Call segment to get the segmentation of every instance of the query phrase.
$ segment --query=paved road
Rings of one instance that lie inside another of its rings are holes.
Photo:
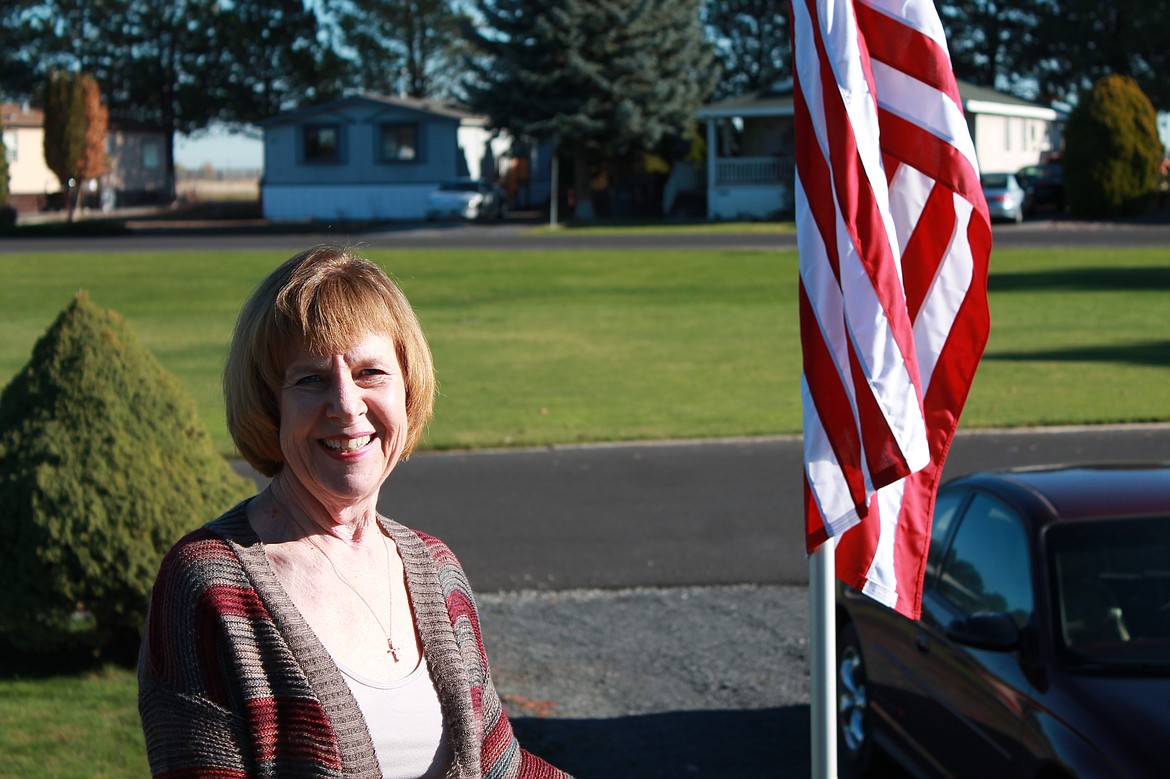
[[[442,537],[457,551],[478,591],[541,589],[660,587],[739,584],[802,585],[808,583],[801,522],[801,444],[797,436],[693,442],[583,446],[463,453],[421,453],[399,466],[382,492],[380,507],[383,513]],[[1170,460],[1170,424],[1109,427],[960,432],[952,447],[943,478],[985,469],[1075,461]]]
[[[795,234],[725,233],[562,234],[532,233],[532,220],[495,224],[408,224],[358,231],[343,224],[327,227],[288,225],[285,232],[274,232],[268,227],[234,223],[213,224],[197,228],[178,225],[139,229],[132,235],[65,238],[0,238],[0,252],[73,251],[169,251],[216,252],[234,250],[271,250],[289,254],[319,243],[338,243],[379,248],[484,248],[520,250],[586,249],[590,250],[707,248],[776,249],[795,247]],[[997,224],[994,228],[995,247],[1170,247],[1170,218],[1154,223],[1103,223],[1040,219],[1019,224]]]

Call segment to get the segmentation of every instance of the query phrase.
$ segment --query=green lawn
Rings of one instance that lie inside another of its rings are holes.
[[[799,346],[796,316],[796,259],[795,252],[698,251],[374,252],[372,256],[392,270],[416,305],[435,350],[442,394],[427,441],[431,447],[493,446],[614,439],[791,433],[799,431]],[[1075,251],[1005,250],[994,253],[990,284],[994,331],[963,420],[965,427],[1170,420],[1165,388],[1170,375],[1170,260],[1164,250]],[[156,356],[191,390],[221,448],[228,451],[217,381],[234,314],[250,288],[284,256],[262,252],[211,254],[175,252],[170,254],[0,254],[0,382],[5,382],[28,360],[33,343],[80,286],[88,289],[95,303],[121,312]],[[6,773],[29,777],[142,777],[146,772],[132,673],[114,670],[76,676],[20,678],[10,669],[0,675],[0,752]]]
[[[396,276],[415,304],[434,348],[441,393],[424,447],[449,448],[799,432],[799,348],[796,312],[796,254],[790,251],[587,251],[526,252],[420,250],[370,253]],[[1163,250],[1001,250],[993,255],[990,285],[994,329],[963,420],[966,427],[1163,420],[1170,417],[1164,389],[1170,365],[1169,259]],[[165,253],[0,255],[0,381],[6,382],[29,358],[32,345],[78,288],[87,287],[95,304],[117,310],[197,400],[209,430],[225,454],[230,453],[217,382],[234,314],[251,287],[284,256],[270,252],[222,253]]]
[[[144,740],[136,704],[136,681],[132,671],[111,669],[82,675],[23,679],[0,678],[0,775],[30,779],[140,779],[149,775]]]

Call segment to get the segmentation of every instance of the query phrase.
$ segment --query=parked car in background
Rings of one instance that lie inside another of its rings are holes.
[[[1041,164],[1027,166],[1017,171],[1016,176],[1025,191],[1025,215],[1046,212],[1063,213],[1065,208],[1065,198],[1063,180],[1063,169],[1061,161],[1050,161]]]
[[[444,219],[499,219],[503,217],[505,208],[505,195],[500,187],[480,179],[459,179],[442,183],[438,189],[429,194],[426,215],[429,220]]]
[[[1170,762],[1170,579],[1170,463],[1135,466],[1079,466],[975,474],[944,484],[937,501],[926,568],[921,622],[912,621],[843,585],[838,590],[838,734],[842,777],[862,776],[876,745],[915,775],[1007,779],[1133,779],[1166,776]]]
[[[980,176],[984,195],[988,205],[991,220],[1009,220],[1017,223],[1023,221],[1025,206],[1025,191],[1013,173],[985,173]]]

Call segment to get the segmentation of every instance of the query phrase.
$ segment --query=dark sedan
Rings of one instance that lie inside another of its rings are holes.
[[[1024,211],[1027,216],[1042,212],[1063,213],[1065,209],[1065,193],[1063,181],[1063,167],[1061,161],[1052,161],[1040,164],[1027,166],[1016,172],[1015,176],[1025,191]]]
[[[865,776],[876,746],[914,773],[921,776],[1115,779],[1170,776],[1170,501],[1170,464],[1133,466],[1080,466],[976,474],[950,482],[939,492],[931,535],[921,622],[910,621],[845,586],[838,590],[838,675],[840,768],[842,776]]]

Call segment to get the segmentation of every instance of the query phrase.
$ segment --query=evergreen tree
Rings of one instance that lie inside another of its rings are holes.
[[[101,175],[106,169],[106,155],[105,148],[108,117],[107,109],[102,105],[100,91],[95,80],[87,74],[55,71],[50,74],[44,96],[44,125],[43,148],[46,164],[56,174],[67,197],[68,217],[72,220],[78,193],[84,181]]]
[[[416,98],[446,96],[457,85],[451,76],[461,68],[463,47],[460,32],[460,17],[449,0],[353,0],[336,11],[346,46],[355,53],[351,61],[351,79],[365,89],[386,94],[401,92]]]
[[[301,0],[235,0],[229,9],[217,8],[212,17],[213,54],[202,64],[207,82],[201,85],[217,119],[229,123],[249,123],[270,117],[288,108],[323,101],[339,95],[345,62],[333,49],[324,44],[325,33],[315,12]]]
[[[706,0],[705,23],[722,67],[722,73],[715,95],[721,98],[741,95],[769,88],[777,82],[791,75],[791,48],[787,0]]]
[[[1074,215],[1095,218],[1136,214],[1148,206],[1154,195],[1163,148],[1157,133],[1155,109],[1136,82],[1128,77],[1114,75],[1099,79],[1091,90],[1082,95],[1069,118],[1065,134],[1064,177],[1067,204]]]
[[[1114,0],[1105,4],[1094,0],[1045,0],[1034,3],[1038,9],[1035,29],[1024,44],[1025,72],[1040,84],[1042,98],[1074,99],[1078,92],[1090,88],[1098,78],[1112,74],[1132,77],[1155,106],[1170,109],[1170,84],[1164,76],[1170,67],[1170,0]]]
[[[1015,0],[1009,3],[998,0],[964,0],[960,2],[940,2],[936,0],[955,74],[959,78],[983,86],[1023,92],[1033,88],[1020,75],[1028,66],[1028,52],[1033,45],[1043,7],[1048,5],[1049,0]]]
[[[190,398],[114,312],[99,310],[82,291],[36,344],[31,359],[0,395],[0,549],[0,570],[5,571],[5,595],[0,600],[0,632],[26,649],[45,649],[78,642],[117,651],[136,645],[152,583],[163,554],[178,538],[255,491],[216,452]]]
[[[477,0],[476,7],[484,25],[470,34],[477,55],[469,59],[470,76],[464,87],[470,107],[490,117],[491,124],[520,137],[551,141],[573,154],[578,219],[593,219],[591,176],[598,168],[614,160],[654,149],[666,136],[684,134],[696,111],[711,91],[719,75],[711,47],[703,39],[698,0]]]

